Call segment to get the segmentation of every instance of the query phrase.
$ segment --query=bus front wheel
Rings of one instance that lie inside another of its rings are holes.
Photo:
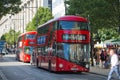
[[[51,60],[49,60],[48,67],[49,72],[51,72]]]
[[[39,62],[37,58],[36,65],[38,69],[39,66]]]

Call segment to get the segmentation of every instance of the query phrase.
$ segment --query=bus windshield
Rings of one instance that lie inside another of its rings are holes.
[[[27,54],[32,54],[33,53],[33,49],[35,48],[28,46],[26,47],[24,47],[24,52]]]
[[[36,35],[34,34],[26,34],[26,39],[35,39]]]
[[[59,23],[60,29],[65,30],[89,30],[88,23],[89,22],[84,22],[70,21],[59,21]]]
[[[89,62],[89,56],[90,58],[89,52],[90,54],[89,44],[74,44],[62,43],[58,43],[57,46],[57,55],[60,57],[72,62],[80,64],[78,63],[83,62]]]

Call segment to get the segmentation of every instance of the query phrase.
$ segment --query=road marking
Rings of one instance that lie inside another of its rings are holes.
[[[0,71],[0,75],[2,79],[3,80],[8,80],[5,76],[1,70]]]

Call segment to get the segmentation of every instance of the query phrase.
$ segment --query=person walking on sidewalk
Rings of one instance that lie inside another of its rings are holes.
[[[104,49],[103,48],[100,55],[101,59],[101,67],[104,68],[106,67],[104,66],[107,56],[106,50]]]
[[[117,54],[116,54],[114,49],[110,49],[110,52],[109,53],[111,57],[111,67],[110,71],[108,75],[108,79],[106,80],[110,80],[113,73],[114,72],[115,72],[119,79],[120,80],[119,67],[119,62]]]

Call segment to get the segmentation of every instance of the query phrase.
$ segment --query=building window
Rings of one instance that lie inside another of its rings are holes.
[[[48,0],[48,7],[52,12],[52,0]]]

